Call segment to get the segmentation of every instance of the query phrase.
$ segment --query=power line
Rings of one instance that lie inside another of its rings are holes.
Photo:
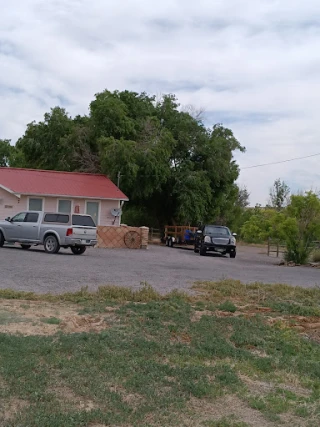
[[[241,170],[255,168],[267,166],[272,165],[280,164],[289,162],[299,160],[305,159],[313,157],[320,156],[320,153],[315,153],[317,154],[314,154],[306,156],[294,158],[281,161],[274,162],[262,164],[255,165],[246,167],[240,168]]]

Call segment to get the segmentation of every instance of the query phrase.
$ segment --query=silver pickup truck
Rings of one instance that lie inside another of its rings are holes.
[[[61,248],[70,248],[73,254],[79,255],[83,254],[88,246],[93,246],[97,244],[96,226],[91,216],[87,215],[58,213],[28,211],[19,213],[13,217],[0,222],[0,247],[3,247],[5,242],[15,243],[19,243],[23,249],[28,249],[33,245],[43,245],[46,252],[53,254],[58,253]]]

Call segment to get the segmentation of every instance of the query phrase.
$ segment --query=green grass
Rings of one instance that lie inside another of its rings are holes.
[[[255,409],[273,425],[279,425],[284,414],[290,414],[320,426],[320,346],[281,324],[269,325],[263,313],[251,316],[233,316],[234,308],[250,305],[273,306],[276,312],[289,313],[296,310],[296,305],[311,309],[306,315],[314,315],[320,296],[319,289],[294,289],[284,286],[243,285],[232,280],[216,283],[196,284],[201,295],[191,296],[175,292],[162,296],[146,285],[136,292],[125,288],[105,287],[93,294],[84,289],[74,294],[36,296],[27,299],[77,303],[81,314],[108,312],[108,307],[113,306],[115,319],[107,321],[106,329],[98,333],[57,334],[53,336],[21,336],[0,334],[0,404],[10,408],[12,402],[25,402],[16,413],[12,410],[12,418],[0,419],[0,426],[82,427],[96,424],[118,426],[149,426],[156,425],[173,426],[200,425],[211,427],[246,427],[245,423],[230,405],[215,419],[209,411],[207,416],[193,403],[202,401],[213,408],[217,399],[224,399],[226,395],[240,399],[248,411]],[[26,294],[2,291],[2,297],[26,299]],[[262,393],[258,386],[247,385],[265,381],[272,386]],[[45,319],[46,323],[59,324],[58,316]],[[294,377],[299,386],[296,391],[289,381]],[[299,396],[301,385],[308,391]],[[225,311],[223,316],[216,315],[216,310]],[[195,320],[195,312],[203,314]]]
[[[40,320],[44,323],[55,325],[57,325],[61,323],[61,320],[59,318],[53,317],[49,317],[51,318],[44,318]]]
[[[219,310],[233,313],[236,312],[237,308],[233,303],[228,300],[218,306]]]

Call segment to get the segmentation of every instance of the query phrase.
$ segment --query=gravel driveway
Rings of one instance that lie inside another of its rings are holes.
[[[7,247],[0,249],[0,264],[1,274],[0,287],[29,291],[58,293],[66,291],[74,291],[85,285],[94,290],[98,285],[111,284],[138,287],[141,282],[148,282],[158,290],[164,292],[174,289],[188,289],[195,280],[218,280],[224,278],[238,279],[244,282],[284,283],[309,287],[320,285],[320,270],[306,267],[280,267],[275,264],[280,261],[262,253],[263,249],[248,247],[239,247],[236,259],[209,255],[205,257],[201,257],[189,250],[176,248],[172,249],[160,246],[150,246],[147,251],[119,249],[91,249],[81,256],[73,256],[70,251],[62,251],[57,255],[48,255],[41,249],[36,248],[25,252],[19,248]]]

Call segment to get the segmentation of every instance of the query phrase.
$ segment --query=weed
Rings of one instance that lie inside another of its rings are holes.
[[[311,256],[312,260],[312,262],[316,263],[320,262],[320,249],[316,249],[318,250],[314,250]]]
[[[61,319],[55,317],[51,317],[49,318],[43,318],[40,320],[44,323],[55,325],[57,325],[61,323]]]
[[[233,303],[227,300],[218,307],[219,309],[219,310],[233,313],[236,312],[237,308]]]

